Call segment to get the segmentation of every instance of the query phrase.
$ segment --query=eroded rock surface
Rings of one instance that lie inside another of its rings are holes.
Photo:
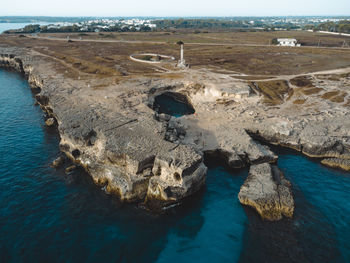
[[[0,61],[0,66],[14,68],[26,75],[30,84],[38,93],[35,97],[38,103],[47,115],[47,126],[57,123],[60,136],[60,149],[75,163],[85,168],[93,178],[94,182],[102,187],[108,192],[119,196],[121,200],[129,202],[145,202],[151,209],[157,209],[178,202],[199,190],[204,185],[207,168],[204,166],[202,153],[191,147],[172,143],[164,139],[164,128],[161,122],[154,118],[154,111],[148,107],[146,103],[141,103],[144,97],[149,92],[150,86],[142,86],[140,90],[134,90],[130,92],[130,87],[121,85],[117,91],[108,92],[108,96],[103,95],[95,96],[95,91],[85,87],[84,81],[65,79],[61,76],[55,76],[51,61],[41,58],[22,63],[22,57],[29,55],[35,56],[22,50],[10,49],[17,55],[2,55]]]
[[[266,93],[259,84],[237,79],[228,74],[214,73],[206,69],[189,69],[176,73],[179,77],[173,79],[171,71],[152,76],[134,75],[116,79],[112,76],[98,78],[92,73],[83,72],[62,60],[29,49],[3,46],[0,49],[0,66],[16,69],[27,77],[38,103],[46,114],[46,118],[57,127],[61,137],[60,148],[73,162],[85,168],[96,183],[108,192],[119,196],[122,200],[130,202],[146,202],[151,208],[157,208],[180,202],[200,189],[205,181],[206,168],[203,162],[203,153],[219,154],[231,168],[238,168],[265,163],[275,163],[278,158],[262,141],[295,149],[311,157],[332,158],[322,161],[326,165],[346,169],[348,163],[346,156],[350,156],[350,124],[349,97],[346,90],[350,82],[348,75],[341,77],[341,81],[320,80],[317,74],[311,74],[312,90],[305,90],[292,84],[291,77],[285,75],[284,85],[289,89],[284,94],[276,94],[277,99],[269,98],[270,105],[266,103]],[[171,93],[192,106],[194,114],[177,117],[156,113],[152,107],[156,97],[163,93]],[[331,90],[337,90],[337,94],[329,98]],[[63,72],[58,70],[59,66],[64,68]]]
[[[45,124],[49,127],[51,127],[55,125],[55,119],[53,118],[48,118],[45,122]]]
[[[239,201],[244,205],[253,207],[260,215],[264,219],[272,221],[282,219],[283,216],[292,217],[294,210],[294,201],[291,189],[291,184],[284,176],[282,172],[276,167],[266,163],[262,164],[250,166],[249,175],[242,186],[238,195]]]
[[[338,168],[346,171],[350,171],[350,159],[348,155],[348,159],[342,158],[326,158],[321,161],[322,164],[329,167],[334,168]]]

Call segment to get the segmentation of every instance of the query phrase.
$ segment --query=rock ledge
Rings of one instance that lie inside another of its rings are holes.
[[[238,197],[241,204],[253,207],[260,215],[264,219],[271,221],[280,220],[284,216],[292,218],[294,210],[294,200],[292,194],[290,182],[286,179],[283,174],[278,168],[267,163],[251,166],[248,177],[241,187]]]

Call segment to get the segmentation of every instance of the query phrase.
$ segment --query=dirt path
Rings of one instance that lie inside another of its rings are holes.
[[[244,79],[247,81],[253,81],[251,82],[257,81],[261,82],[268,81],[281,80],[281,79],[285,80],[289,80],[297,77],[304,76],[309,76],[309,75],[313,76],[317,75],[334,74],[340,74],[349,73],[350,71],[350,67],[348,67],[344,68],[336,69],[321,71],[306,73],[291,75],[279,75],[272,78],[264,79]],[[249,75],[253,77],[255,75]],[[233,76],[232,76],[233,78],[235,77]]]

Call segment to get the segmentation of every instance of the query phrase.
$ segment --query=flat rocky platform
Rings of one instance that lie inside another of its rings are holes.
[[[26,75],[39,103],[49,118],[53,118],[61,137],[60,148],[72,161],[86,169],[97,184],[128,202],[144,202],[150,209],[159,209],[179,202],[193,194],[204,185],[207,169],[203,162],[204,153],[218,155],[233,169],[261,163],[275,163],[278,158],[262,141],[295,149],[310,157],[327,158],[322,163],[347,170],[350,157],[350,97],[348,92],[350,85],[350,68],[345,68],[293,75],[273,76],[257,81],[237,79],[233,73],[222,73],[204,68],[176,70],[170,62],[158,67],[137,64],[137,62],[123,60],[120,65],[134,65],[132,73],[112,63],[110,67],[102,66],[83,60],[53,54],[51,49],[52,41],[47,46],[40,40],[40,47],[26,47],[25,41],[19,42],[17,36],[1,36],[0,41],[0,66],[14,68]],[[185,102],[195,109],[195,113],[177,118],[157,113],[153,109],[155,97],[166,92],[177,98],[186,98]],[[108,49],[106,55],[101,53],[100,57],[108,61]],[[350,50],[343,55],[350,60]]]

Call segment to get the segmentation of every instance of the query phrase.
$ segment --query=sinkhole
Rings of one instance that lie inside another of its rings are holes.
[[[184,115],[188,115],[196,113],[195,112],[195,110],[192,105],[187,96],[179,93],[171,92],[165,92],[155,97],[153,106],[154,110],[160,114],[161,113],[167,114],[176,117],[180,117]]]

